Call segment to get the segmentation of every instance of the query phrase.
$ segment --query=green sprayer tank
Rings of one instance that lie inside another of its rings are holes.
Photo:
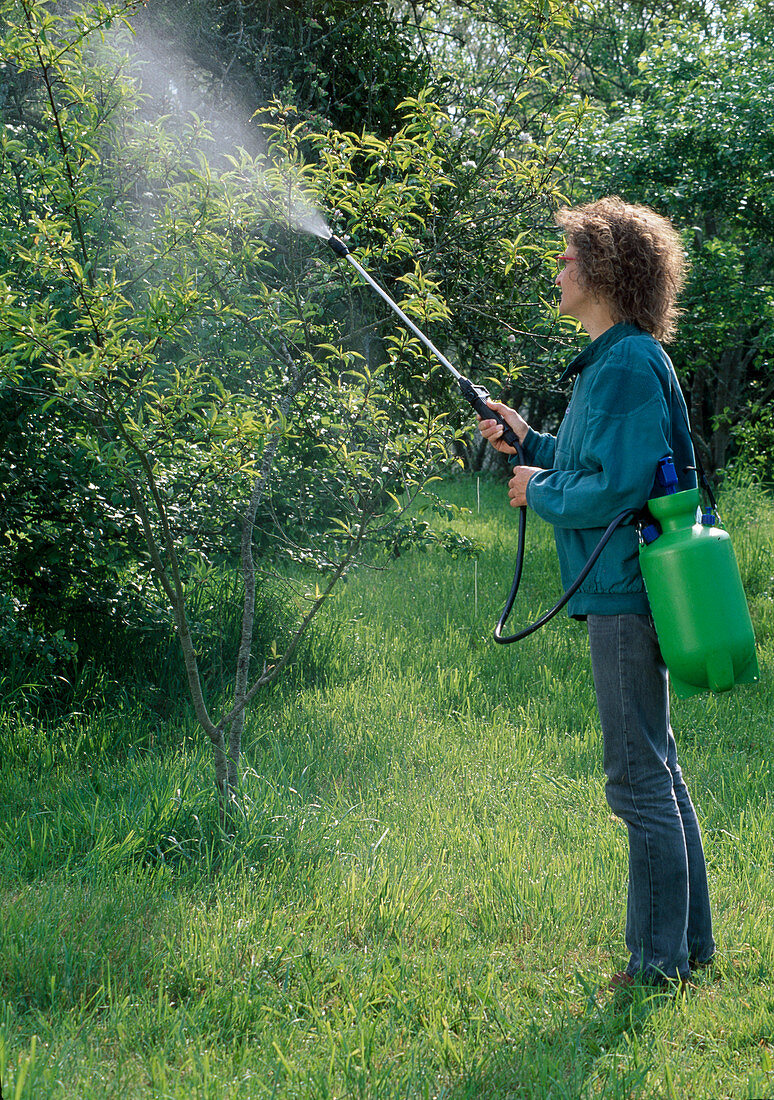
[[[727,532],[714,525],[714,516],[697,523],[699,489],[689,489],[649,500],[648,509],[661,528],[661,534],[653,529],[649,540],[640,546],[640,563],[661,649],[676,695],[686,697],[707,690],[718,692],[730,690],[735,684],[756,682],[759,675],[752,624],[731,540]]]

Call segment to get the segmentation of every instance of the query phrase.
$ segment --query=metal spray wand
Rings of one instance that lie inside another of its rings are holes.
[[[490,394],[485,387],[472,383],[469,379],[463,376],[404,312],[379,284],[372,278],[352,255],[347,246],[336,235],[331,235],[326,242],[335,254],[346,259],[355,269],[361,277],[390,307],[402,321],[437,359],[455,378],[462,395],[482,418],[495,420],[503,426],[504,430],[502,438],[517,450],[517,455],[522,456],[518,438],[502,417],[486,404]]]
[[[329,246],[335,254],[348,260],[362,278],[390,307],[408,328],[455,378],[462,395],[482,418],[495,420],[503,426],[503,440],[515,448],[517,461],[523,464],[523,453],[518,438],[513,430],[499,413],[489,407],[487,400],[490,396],[485,387],[473,383],[459,372],[386,292],[364,269],[351,254],[347,246],[335,234],[326,239]],[[563,600],[534,624],[516,634],[505,636],[503,630],[514,603],[520,583],[524,559],[526,508],[522,506],[519,510],[519,533],[516,564],[511,590],[494,632],[494,641],[504,644],[520,640],[533,632],[555,615],[573,592],[568,592]]]

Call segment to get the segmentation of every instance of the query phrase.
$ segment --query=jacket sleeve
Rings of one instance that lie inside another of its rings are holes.
[[[540,434],[529,428],[522,445],[522,450],[527,464],[546,470],[553,468],[555,459],[556,443],[556,437],[549,434]]]
[[[652,363],[647,356],[619,345],[598,371],[587,393],[582,435],[571,448],[576,457],[568,464],[562,461],[561,447],[557,448],[555,468],[535,474],[528,483],[527,502],[540,516],[555,526],[569,528],[605,528],[622,510],[642,508],[651,493],[659,459],[671,453],[669,411],[664,390]]]

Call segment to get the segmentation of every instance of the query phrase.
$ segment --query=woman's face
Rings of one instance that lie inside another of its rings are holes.
[[[559,311],[561,315],[571,316],[580,320],[587,307],[593,303],[593,298],[589,291],[581,284],[579,277],[577,253],[573,245],[569,245],[563,255],[558,258],[560,266],[555,282],[561,290],[561,297],[559,305]]]

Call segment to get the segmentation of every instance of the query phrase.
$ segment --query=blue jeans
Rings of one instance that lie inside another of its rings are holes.
[[[629,865],[625,944],[631,956],[626,971],[652,981],[690,976],[690,965],[706,962],[715,952],[704,854],[698,820],[677,760],[676,746],[669,718],[668,678],[650,616],[631,615],[587,616],[593,674],[603,735],[607,801],[612,811],[626,823],[629,840]]]

